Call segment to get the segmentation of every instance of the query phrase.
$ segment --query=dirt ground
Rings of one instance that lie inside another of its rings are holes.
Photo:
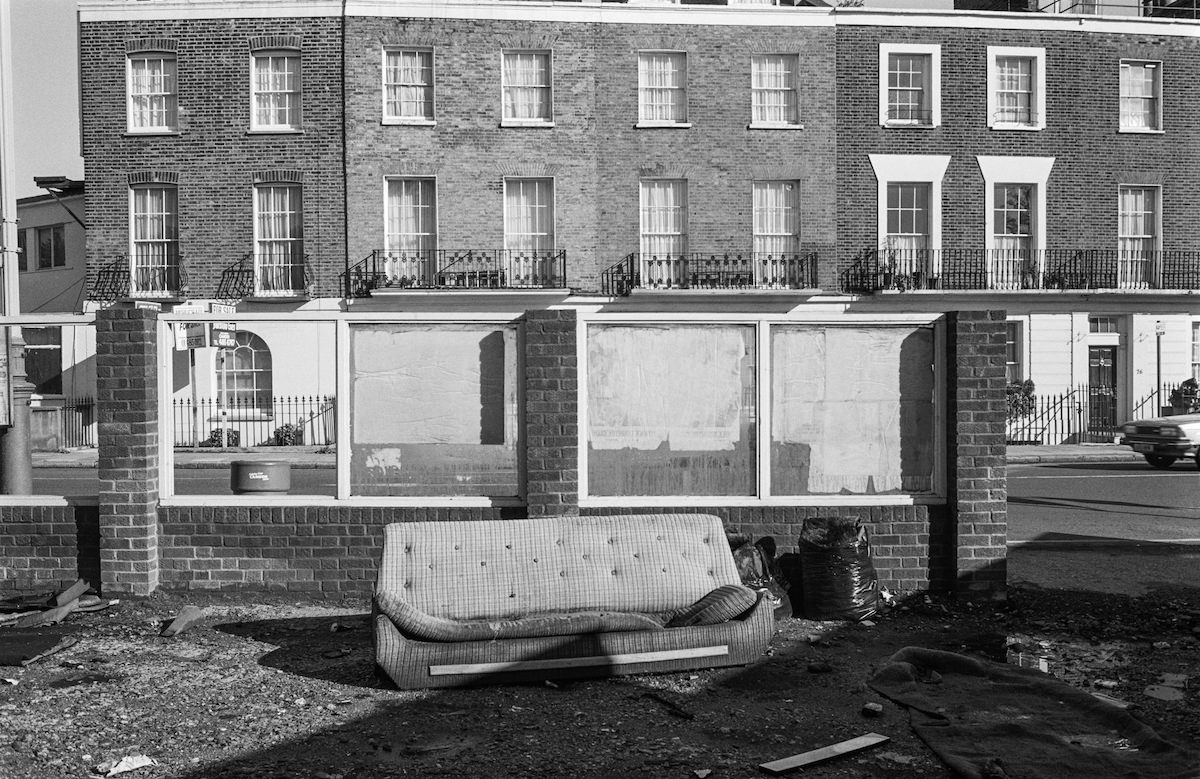
[[[1004,660],[1007,645],[1074,685],[1129,701],[1135,714],[1165,737],[1194,746],[1200,743],[1197,686],[1200,682],[1200,592],[1163,589],[1136,596],[1013,588],[1007,601],[977,606],[906,597],[865,625],[784,619],[767,655],[750,667],[599,680],[407,693],[381,686],[374,678],[367,602],[299,600],[294,596],[159,594],[146,599],[126,599],[105,611],[71,615],[60,628],[78,643],[25,667],[0,665],[0,777],[37,779],[98,776],[97,766],[142,754],[156,762],[120,777],[311,777],[315,779],[383,777],[761,777],[760,764],[872,732],[890,737],[886,744],[804,770],[806,776],[932,778],[953,775],[910,730],[906,712],[868,689],[866,681],[893,652],[910,644]],[[205,622],[170,639],[158,636],[164,623],[188,603],[205,608]],[[1187,674],[1195,680],[1178,701],[1163,701],[1145,693],[1164,673]],[[883,704],[883,715],[867,719],[861,710],[868,701]]]

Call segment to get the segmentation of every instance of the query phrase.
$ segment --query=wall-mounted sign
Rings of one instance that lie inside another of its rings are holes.
[[[176,340],[175,347],[177,351],[184,351],[208,347],[208,324],[203,322],[181,322],[176,324],[175,332]]]

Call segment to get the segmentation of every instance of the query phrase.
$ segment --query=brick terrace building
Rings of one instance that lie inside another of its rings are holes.
[[[236,2],[92,2],[81,4],[82,90],[89,221],[88,270],[97,323],[101,450],[98,531],[106,589],[259,587],[335,591],[369,589],[382,524],[390,521],[675,510],[719,512],[732,532],[772,536],[789,552],[806,516],[858,516],[868,523],[884,586],[973,590],[1003,586],[1005,536],[1004,381],[1028,376],[1052,394],[1089,380],[1118,401],[1104,421],[1062,436],[1105,434],[1156,381],[1146,373],[1147,335],[1162,321],[1163,381],[1186,374],[1200,315],[1188,295],[1200,257],[1184,227],[1196,116],[1184,74],[1194,72],[1196,27],[1167,20],[779,7],[573,3]],[[201,432],[270,415],[257,401],[282,387],[337,395],[337,482],[325,495],[189,496],[174,477],[170,402],[200,386],[244,402],[244,414],[201,420]],[[236,319],[236,347],[172,351],[172,333],[187,321]],[[37,518],[33,508],[11,511],[9,523]]]

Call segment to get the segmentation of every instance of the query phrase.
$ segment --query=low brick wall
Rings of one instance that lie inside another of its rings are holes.
[[[99,529],[99,511],[96,505],[36,506],[0,506],[0,591],[17,592],[57,591],[65,588],[81,577],[96,588],[100,588]]]

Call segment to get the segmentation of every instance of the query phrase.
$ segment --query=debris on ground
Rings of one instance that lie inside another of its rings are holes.
[[[762,764],[758,767],[770,773],[781,774],[836,757],[857,752],[889,741],[889,737],[874,733],[869,733],[858,737],[786,758]]]
[[[185,631],[205,618],[204,610],[194,605],[188,605],[181,609],[174,619],[160,634],[163,637],[172,637]]]
[[[137,770],[141,768],[157,765],[157,761],[145,755],[125,756],[118,761],[103,763],[96,767],[96,773],[102,773],[106,778]]]

